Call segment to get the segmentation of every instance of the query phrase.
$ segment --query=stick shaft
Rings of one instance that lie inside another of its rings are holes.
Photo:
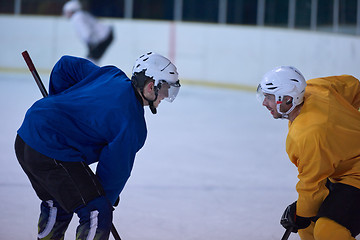
[[[111,232],[115,240],[121,240],[121,238],[115,227],[113,223],[112,222],[111,231]]]
[[[283,240],[287,240],[289,237],[292,231],[292,228],[289,228],[288,230],[287,228],[282,238],[280,239]]]
[[[27,51],[22,52],[22,54],[25,61],[37,84],[43,96],[43,97],[47,97],[48,95],[47,91],[41,80],[39,75],[30,57],[30,56]]]

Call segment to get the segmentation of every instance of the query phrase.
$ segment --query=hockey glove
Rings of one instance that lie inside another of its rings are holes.
[[[280,223],[285,229],[291,229],[292,232],[297,233],[298,230],[301,229],[307,228],[311,223],[311,218],[301,217],[297,215],[296,214],[296,202],[297,204],[296,200],[295,202],[288,206],[285,210],[281,218]]]

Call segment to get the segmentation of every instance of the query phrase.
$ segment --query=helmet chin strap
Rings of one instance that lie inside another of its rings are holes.
[[[283,101],[282,102],[283,98],[281,96],[281,101],[278,101],[277,104],[276,109],[277,107],[277,112],[281,114],[281,119],[287,119],[289,118],[289,114],[293,111],[296,106],[297,105],[292,104],[291,108],[286,112],[284,113],[280,111],[280,106]],[[288,103],[288,102],[285,104],[291,104],[292,102],[292,101]]]
[[[152,113],[155,114],[157,113],[157,109],[154,107],[153,102],[155,101],[149,101],[149,107]]]
[[[293,111],[296,106],[294,105],[286,112],[284,113],[280,111],[280,104],[277,104],[277,110],[281,115],[281,119],[287,119],[289,118],[289,114]]]
[[[156,87],[155,89],[155,99],[153,100],[151,100],[144,96],[143,90],[142,92],[141,90],[141,94],[143,98],[147,101],[148,101],[149,105],[149,107],[152,113],[155,114],[157,113],[157,109],[154,106],[154,102],[157,100],[158,96],[158,91]]]

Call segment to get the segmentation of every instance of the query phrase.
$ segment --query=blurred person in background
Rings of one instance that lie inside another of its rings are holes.
[[[289,129],[286,141],[286,150],[291,161],[297,168],[299,181],[296,186],[298,194],[298,199],[287,207],[283,214],[280,222],[284,227],[298,233],[302,240],[353,240],[360,232],[360,88],[359,80],[350,75],[332,76],[313,79],[306,81],[299,70],[290,66],[280,66],[266,73],[263,77],[258,87],[258,96],[263,104],[270,112],[274,119],[289,119]]]
[[[70,19],[78,35],[83,42],[87,45],[88,51],[87,58],[97,64],[106,51],[113,40],[113,29],[111,26],[104,24],[100,22],[92,15],[88,12],[82,9],[82,6],[80,2],[76,0],[71,0],[66,3],[63,7],[63,14],[66,18]]]
[[[173,101],[178,93],[180,86],[176,67],[165,56],[150,52],[138,58],[134,64],[131,80],[118,68],[114,66],[99,67],[86,59],[68,56],[64,56],[55,64],[50,77],[49,96],[39,100],[32,105],[26,114],[15,141],[15,151],[19,162],[41,202],[40,213],[38,224],[38,240],[62,240],[74,213],[80,218],[76,232],[76,239],[89,239],[105,240],[109,237],[114,207],[119,202],[119,196],[131,174],[136,154],[144,145],[147,135],[147,129],[144,113],[144,107],[149,106],[152,113],[156,113],[158,107],[162,100]],[[95,175],[88,166],[97,162]]]

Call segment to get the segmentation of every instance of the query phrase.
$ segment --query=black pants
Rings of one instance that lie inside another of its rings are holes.
[[[110,33],[107,38],[98,44],[96,45],[89,44],[88,46],[89,52],[87,57],[91,59],[93,59],[97,61],[102,57],[106,50],[112,42],[113,40],[113,28],[112,30],[111,28]]]
[[[354,238],[360,233],[360,189],[349,185],[338,183],[332,183],[328,180],[327,186],[329,189],[329,194],[322,204],[319,210],[317,217],[326,217],[335,221],[348,229],[351,233]]]
[[[112,214],[113,208],[110,202],[105,196],[103,189],[97,178],[88,166],[83,161],[75,162],[68,162],[58,161],[42,154],[33,149],[17,135],[15,143],[15,149],[18,160],[21,166],[27,175],[38,197],[42,200],[40,217],[38,224],[38,239],[48,239],[59,240],[64,239],[65,232],[72,218],[74,212],[79,216],[79,225],[76,232],[76,239],[89,239],[108,240],[112,221]]]
[[[82,161],[76,162],[65,162],[56,160],[48,157],[38,152],[25,143],[18,135],[15,141],[15,149],[16,155],[21,166],[28,177],[37,195],[42,201],[55,200],[59,203],[62,208],[69,212],[72,212],[81,205],[85,205],[92,200],[100,196],[104,196],[103,188],[95,175],[89,167],[89,166]]]

